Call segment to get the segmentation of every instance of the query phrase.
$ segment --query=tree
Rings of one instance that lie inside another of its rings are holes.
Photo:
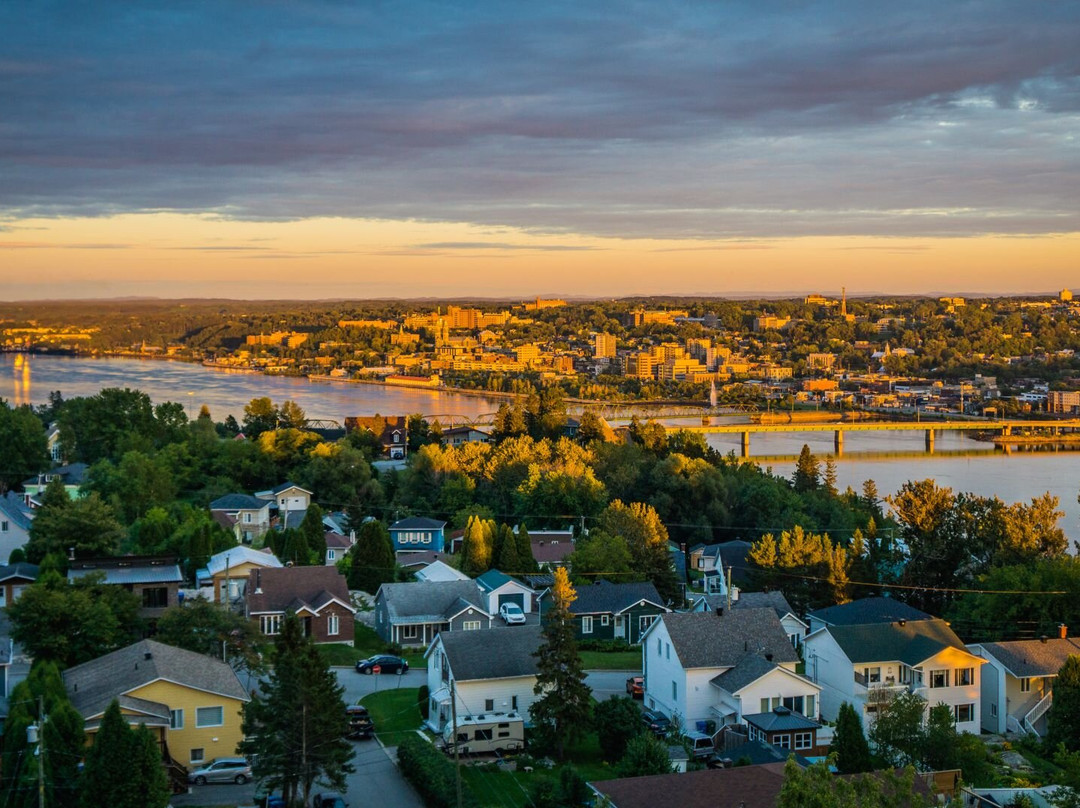
[[[388,530],[383,523],[376,520],[370,520],[362,523],[356,533],[356,542],[348,553],[349,565],[347,575],[349,588],[374,594],[382,583],[393,582],[395,577],[395,557]]]
[[[577,540],[574,551],[570,554],[569,563],[576,579],[585,581],[608,580],[618,583],[637,580],[641,577],[635,572],[634,563],[626,540],[621,536],[612,536],[599,529],[595,529],[587,536]]]
[[[885,771],[858,775],[848,778],[834,776],[830,770],[828,762],[816,762],[804,770],[790,757],[785,765],[783,782],[777,804],[779,808],[927,808],[934,804],[932,797],[915,788],[916,772],[911,766],[901,772]]]
[[[869,735],[877,753],[890,767],[900,767],[912,765],[922,760],[926,744],[926,735],[924,720],[926,701],[914,693],[904,692],[878,705],[878,716],[871,729]]]
[[[326,529],[323,523],[324,514],[322,508],[315,503],[311,503],[306,512],[298,530],[303,536],[309,551],[309,556],[307,564],[320,565],[325,563],[327,549],[326,540]]]
[[[625,697],[614,697],[597,703],[594,708],[594,718],[599,744],[605,760],[614,763],[623,758],[628,742],[642,732],[641,711],[632,699]]]
[[[217,659],[225,658],[234,667],[260,673],[265,667],[262,656],[262,638],[252,622],[239,614],[199,597],[185,601],[184,605],[167,608],[158,619],[155,639],[165,644],[185,649]]]
[[[296,566],[304,566],[309,564],[312,552],[307,543],[307,535],[296,528],[286,528],[281,530],[277,540],[277,549],[276,553],[281,561],[286,564],[292,564]]]
[[[1066,749],[1072,752],[1080,752],[1080,655],[1070,655],[1059,671],[1053,686],[1053,704],[1049,712],[1048,723],[1047,743],[1053,746],[1063,744]]]
[[[781,589],[791,604],[799,613],[826,605],[846,602],[850,599],[848,590],[850,577],[851,559],[845,548],[833,543],[828,536],[809,532],[797,525],[791,530],[782,532],[778,542],[771,533],[761,537],[749,550],[747,558],[755,567],[754,578],[761,587]]]
[[[91,397],[69,399],[61,406],[58,417],[62,453],[67,459],[91,464],[103,458],[115,458],[128,449],[152,449],[157,430],[152,404],[148,395],[139,390],[108,388]]]
[[[278,428],[289,429],[301,429],[305,428],[307,421],[306,413],[295,401],[287,400],[280,405],[278,412]]]
[[[633,560],[633,568],[653,583],[664,600],[669,603],[679,596],[679,584],[675,574],[668,545],[668,533],[655,508],[650,505],[635,502],[628,506],[619,500],[613,500],[597,519],[597,528],[613,536],[620,536],[625,539]]]
[[[825,491],[831,496],[836,496],[838,492],[837,485],[837,475],[836,464],[832,457],[827,457],[825,463],[825,468],[823,480]]]
[[[512,529],[508,525],[504,524],[498,527],[498,552],[495,558],[495,568],[512,575],[528,572],[519,559],[516,538]]]
[[[638,734],[627,742],[625,754],[619,762],[617,770],[620,777],[634,777],[663,774],[669,774],[672,770],[672,764],[668,753],[667,746],[652,734],[643,732]]]
[[[537,680],[533,691],[539,698],[534,702],[531,713],[534,722],[543,728],[554,745],[559,760],[565,759],[565,745],[568,740],[579,737],[589,723],[591,691],[585,683],[585,675],[577,647],[570,608],[576,597],[565,569],[561,567],[555,570],[551,594],[552,603],[542,630],[543,640],[535,655],[537,659]]]
[[[45,431],[41,421],[27,405],[13,408],[0,398],[0,494],[48,467],[49,461]]]
[[[869,746],[864,733],[860,718],[852,705],[845,701],[839,709],[832,748],[836,756],[835,763],[838,773],[849,774],[872,771],[873,767]]]
[[[81,499],[61,501],[57,496],[47,497],[31,524],[26,550],[28,560],[38,564],[45,556],[51,554],[66,558],[72,551],[76,558],[114,555],[124,537],[123,529],[111,510],[95,492]]]
[[[286,614],[272,654],[272,670],[261,693],[257,693],[243,708],[242,728],[245,738],[240,745],[240,751],[253,758],[253,775],[271,790],[280,789],[287,805],[299,796],[306,806],[313,785],[318,779],[334,791],[344,791],[346,775],[354,771],[351,761],[354,749],[345,738],[347,727],[343,697],[344,690],[310,638],[304,637],[298,618],[291,612]]]
[[[481,574],[491,568],[495,523],[472,516],[466,526],[462,540],[461,553],[461,570],[472,577]]]
[[[82,780],[81,799],[83,808],[96,808],[107,805],[111,808],[136,808],[143,805],[149,808],[165,808],[171,795],[161,760],[160,748],[151,733],[142,725],[133,732],[114,698],[104,713],[93,743],[87,752]]]
[[[820,484],[820,466],[816,458],[811,452],[808,445],[804,444],[797,461],[792,480],[795,491],[801,493],[817,490]]]
[[[533,555],[532,544],[530,536],[524,523],[520,523],[514,537],[516,545],[520,571],[530,573],[539,571],[539,567]]]
[[[279,418],[279,412],[269,397],[259,397],[251,400],[244,408],[244,414],[242,424],[242,432],[249,438],[257,438],[264,432],[275,430],[278,426]]]
[[[131,765],[128,776],[142,788],[138,802],[132,804],[131,808],[137,805],[149,808],[161,808],[169,803],[172,795],[171,789],[165,769],[162,764],[161,747],[154,735],[144,724],[140,724],[135,730],[131,738],[132,753],[130,759]]]

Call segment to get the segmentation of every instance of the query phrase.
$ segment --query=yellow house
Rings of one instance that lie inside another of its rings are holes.
[[[277,568],[283,565],[269,550],[256,550],[244,545],[238,545],[227,550],[211,556],[206,567],[198,570],[196,574],[197,583],[199,587],[213,586],[212,601],[216,603],[225,602],[224,595],[228,591],[228,601],[232,602],[244,595],[250,571],[257,568]]]
[[[143,723],[160,735],[164,762],[179,764],[189,769],[198,767],[214,758],[235,756],[241,739],[241,709],[249,697],[232,668],[220,660],[151,640],[145,640],[64,671],[63,677],[72,705],[84,718],[88,735],[97,731],[101,717],[115,698],[133,726]]]

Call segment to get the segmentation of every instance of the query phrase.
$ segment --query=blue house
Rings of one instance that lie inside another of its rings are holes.
[[[394,551],[429,551],[442,552],[444,547],[444,532],[445,522],[422,517],[409,517],[398,521],[388,527]]]

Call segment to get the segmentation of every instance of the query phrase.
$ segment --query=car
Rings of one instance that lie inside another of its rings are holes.
[[[633,676],[626,679],[626,693],[633,698],[644,698],[643,676]]]
[[[409,667],[408,662],[403,658],[391,655],[379,655],[358,661],[355,665],[356,673],[369,674],[373,673],[375,667],[379,667],[379,673],[385,674],[392,673],[398,673],[403,674],[408,671]]]
[[[348,805],[340,795],[327,795],[317,794],[313,796],[312,804],[313,808],[349,808]]]
[[[368,739],[374,737],[374,723],[367,708],[361,705],[351,705],[346,708],[346,715],[348,722],[347,739]]]
[[[188,773],[188,782],[200,786],[209,783],[232,783],[243,785],[252,779],[252,771],[249,762],[243,758],[216,758],[209,763]]]
[[[645,726],[655,735],[661,738],[666,736],[671,728],[671,724],[670,719],[657,711],[646,709],[642,711],[642,720]]]
[[[713,756],[716,752],[713,742],[712,737],[704,733],[693,731],[685,733],[685,743],[692,758],[698,760],[709,758]]]
[[[526,624],[526,616],[521,606],[515,603],[503,603],[499,609],[499,615],[507,625]]]

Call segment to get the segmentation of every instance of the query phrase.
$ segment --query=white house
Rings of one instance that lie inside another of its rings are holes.
[[[6,564],[12,551],[25,546],[29,538],[29,532],[34,514],[23,498],[10,491],[0,497],[0,563]]]
[[[1061,636],[1052,639],[1026,640],[991,643],[968,644],[968,650],[987,661],[981,672],[981,726],[984,731],[998,734],[1006,732],[1028,733],[1043,736],[1046,730],[1046,714],[1051,706],[1053,682],[1069,655],[1080,655],[1080,641],[1066,636],[1067,630],[1062,625]]]
[[[835,626],[877,624],[886,624],[901,621],[909,622],[935,619],[931,615],[893,598],[885,597],[869,597],[812,611],[807,614],[808,633],[813,633],[826,626]]]
[[[228,494],[212,502],[210,508],[212,517],[225,528],[234,532],[238,541],[249,544],[270,530],[270,502],[247,494]]]
[[[958,731],[978,733],[980,725],[980,670],[985,660],[971,653],[942,619],[923,620],[857,625],[826,626],[810,633],[804,641],[807,675],[822,686],[821,715],[834,721],[844,700],[853,705],[867,728],[873,722],[881,703],[904,691],[914,692],[933,706],[943,702],[952,708]]]
[[[345,535],[336,531],[330,530],[325,533],[326,551],[324,562],[326,566],[334,566],[343,558],[347,555],[356,541],[355,532]]]
[[[457,719],[493,712],[518,712],[527,717],[535,700],[536,660],[534,654],[541,642],[541,626],[520,626],[485,630],[442,632],[433,640],[426,653],[429,697],[429,716],[426,724],[439,734],[452,717],[451,697],[455,698]]]
[[[743,715],[767,712],[780,705],[813,719],[817,718],[821,687],[796,673],[797,655],[774,610],[764,608],[724,611],[662,614],[642,636],[645,702],[649,708],[659,710],[686,729],[695,729],[698,722],[711,721],[720,726],[742,723]]]
[[[807,632],[809,625],[795,615],[794,611],[782,593],[776,590],[768,592],[743,592],[737,587],[733,587],[730,605],[732,609],[763,608],[772,608],[776,613],[793,646],[798,648]],[[690,611],[697,612],[715,611],[719,608],[726,608],[728,599],[726,595],[712,594],[690,596]]]
[[[486,598],[488,611],[497,615],[501,606],[505,603],[514,603],[521,607],[526,614],[531,613],[534,609],[536,594],[530,587],[499,571],[493,569],[478,577],[475,581],[481,590],[482,595]]]
[[[291,482],[285,482],[271,489],[254,493],[255,497],[276,504],[280,513],[289,512],[306,511],[311,503],[312,493]]]
[[[447,564],[439,559],[437,559],[415,571],[414,576],[417,581],[430,582],[470,580],[468,576],[464,573]]]

